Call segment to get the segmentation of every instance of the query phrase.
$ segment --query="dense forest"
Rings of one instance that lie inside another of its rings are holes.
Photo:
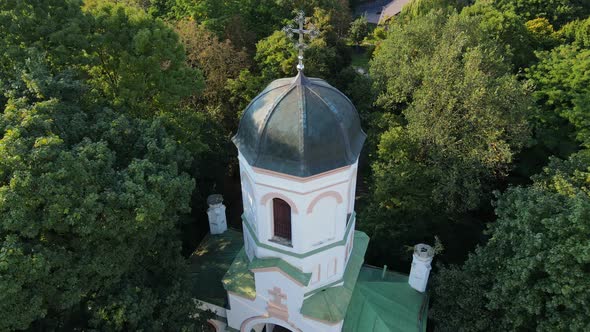
[[[411,255],[408,247],[420,242],[436,245],[437,253],[430,283],[432,327],[442,331],[589,331],[590,319],[590,2],[585,0],[414,0],[385,25],[373,26],[353,10],[362,0],[0,0],[0,330],[61,331],[202,331],[203,318],[197,317],[189,292],[188,256],[207,231],[205,196],[222,192],[228,201],[231,223],[239,225],[240,194],[235,147],[230,143],[243,109],[271,80],[296,74],[297,50],[281,28],[291,22],[295,11],[304,10],[308,21],[320,32],[305,50],[305,75],[324,79],[347,95],[355,104],[368,137],[362,154],[357,204],[358,227],[372,237],[366,263],[407,272]]]

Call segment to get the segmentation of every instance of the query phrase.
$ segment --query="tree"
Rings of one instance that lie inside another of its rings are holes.
[[[528,88],[510,74],[509,67],[501,59],[501,47],[492,43],[481,43],[478,34],[479,22],[476,18],[453,15],[445,22],[433,13],[421,19],[414,20],[410,26],[392,26],[392,32],[377,51],[371,65],[371,73],[379,93],[376,103],[388,113],[398,114],[399,119],[392,124],[381,139],[379,167],[391,167],[404,161],[391,155],[401,153],[408,162],[420,164],[427,169],[424,175],[432,183],[426,190],[433,202],[441,203],[445,210],[458,212],[474,209],[489,190],[485,189],[490,180],[504,177],[514,155],[528,140],[525,115],[528,104]],[[384,179],[395,173],[385,172],[376,177]],[[397,197],[396,192],[387,192],[384,196]]]
[[[241,70],[249,67],[249,57],[244,51],[234,48],[230,40],[221,41],[212,33],[193,21],[184,20],[176,23],[176,30],[179,35],[187,54],[187,62],[190,67],[198,69],[203,73],[205,80],[205,88],[201,94],[192,98],[191,107],[198,109],[221,108],[220,121],[225,124],[229,131],[235,129],[237,118],[235,114],[236,110],[227,103],[226,93],[225,89],[228,79],[234,79],[238,77]]]
[[[452,10],[454,9],[459,10],[464,7],[472,4],[474,2],[471,0],[414,0],[410,2],[403,6],[401,13],[399,15],[400,19],[405,20],[410,20],[413,18],[421,16],[428,14],[431,10]]]
[[[284,32],[280,31],[275,31],[272,35],[260,41],[256,45],[257,52],[254,59],[260,69],[261,76],[268,80],[268,81],[282,77],[294,75],[296,71],[297,57],[297,52],[292,41],[288,39]]]
[[[586,151],[565,161],[553,159],[543,173],[535,177],[533,186],[512,188],[499,196],[496,211],[499,220],[489,226],[487,233],[489,241],[474,252],[462,266],[443,267],[435,276],[434,295],[436,299],[431,313],[441,331],[498,331],[530,329],[541,331],[554,331],[559,330],[584,331],[590,327],[589,310],[586,304],[590,299],[590,287],[588,266],[590,262],[590,245],[587,240],[590,235],[590,199],[587,179],[590,174],[590,157]]]
[[[182,169],[188,168],[190,157],[166,132],[158,120],[137,120],[115,112],[101,105],[88,105],[83,98],[87,87],[66,73],[50,75],[38,56],[18,75],[22,80],[19,90],[9,93],[20,98],[10,98],[0,117],[0,148],[3,157],[0,161],[0,229],[0,329],[26,329],[32,325],[42,329],[73,329],[77,327],[91,327],[103,330],[144,329],[165,325],[177,329],[191,325],[192,302],[186,293],[187,265],[180,253],[180,243],[176,238],[179,216],[189,211],[189,199],[195,183]]]
[[[154,20],[140,10],[126,6],[99,3],[98,5],[87,8],[93,19],[95,32],[92,37],[92,47],[89,51],[93,61],[86,68],[90,78],[89,83],[93,86],[98,98],[103,98],[109,101],[114,109],[132,112],[137,115],[146,116],[171,111],[182,99],[198,94],[203,87],[203,82],[200,71],[186,66],[183,47],[174,31],[158,20]]]
[[[499,0],[493,2],[495,6],[503,10],[510,10],[514,12],[528,20],[534,19],[539,17],[548,19],[554,25],[558,27],[577,18],[585,18],[590,12],[590,5],[587,1],[581,0],[537,0],[533,1],[529,0]]]
[[[495,8],[492,1],[478,1],[474,4],[463,8],[460,15],[474,17],[479,21],[479,29],[481,32],[481,38],[493,39],[499,48],[504,48],[504,55],[514,66],[515,73],[522,68],[529,67],[536,59],[534,54],[535,48],[531,35],[531,31],[526,28],[526,20],[513,11]]]
[[[312,17],[308,19],[306,24],[315,28],[318,32],[318,36],[312,40],[306,40],[307,47],[304,53],[305,75],[328,79],[336,77],[342,69],[347,67],[350,62],[350,56],[344,44],[335,31],[334,27],[331,23],[331,15],[329,11],[317,8]],[[258,66],[262,77],[269,82],[274,79],[296,75],[297,51],[295,42],[291,40],[281,31],[275,31],[272,35],[258,42],[256,46],[257,50],[254,58]]]
[[[361,16],[356,19],[351,23],[349,31],[349,37],[354,44],[358,46],[361,44],[364,39],[369,33],[369,27],[368,22],[366,16]]]
[[[550,49],[556,45],[557,43],[555,30],[549,21],[545,18],[535,18],[537,19],[530,20],[525,23],[525,26],[529,33],[531,37],[533,45],[535,50],[546,50]]]
[[[62,1],[44,0],[33,3],[29,1],[4,1],[0,3],[0,95],[11,89],[11,85],[17,78],[14,68],[22,66],[28,57],[31,48],[37,48],[43,50],[44,54],[51,66],[48,70],[54,70],[62,71],[74,65],[78,65],[85,61],[85,55],[83,50],[89,47],[88,35],[90,34],[91,24],[87,18],[80,10],[80,1]]]
[[[569,43],[579,47],[586,48],[590,48],[590,18],[582,20],[578,20],[570,22],[567,24],[557,32],[557,35],[564,39],[565,43]]]
[[[199,93],[204,85],[199,71],[186,66],[184,52],[176,34],[161,21],[152,19],[139,9],[100,1],[86,3],[86,13],[80,10],[80,1],[52,1],[46,0],[34,5],[29,1],[7,2],[2,3],[0,42],[4,51],[0,56],[0,68],[3,78],[0,82],[4,86],[15,79],[13,68],[20,66],[26,61],[29,47],[44,51],[51,65],[47,70],[75,70],[81,75],[89,76],[90,91],[95,99],[110,103],[111,107],[119,111],[131,112],[136,115],[147,116],[169,111],[182,99]],[[27,28],[21,29],[21,24]]]
[[[537,138],[542,145],[546,146],[549,151],[563,158],[576,149],[571,142],[573,136],[584,146],[590,146],[590,110],[588,100],[590,93],[590,80],[585,73],[586,69],[590,66],[590,48],[584,48],[575,42],[571,44],[565,44],[548,51],[538,53],[539,63],[528,70],[527,75],[534,83],[536,87],[534,95],[537,105],[532,121],[535,126]]]
[[[183,48],[174,33],[161,22],[135,10],[119,6],[88,3],[87,11],[82,11],[78,1],[49,1],[0,2],[0,74],[2,78],[0,126],[0,290],[0,330],[24,329],[47,330],[157,330],[164,326],[177,330],[194,328],[194,303],[187,292],[187,263],[181,254],[180,228],[190,210],[190,198],[196,183],[186,172],[195,173],[191,154],[199,161],[207,148],[197,125],[204,123],[177,111],[181,100],[198,91],[199,73],[185,65]],[[180,129],[190,127],[190,135],[179,135]],[[178,112],[188,124],[179,127]],[[176,89],[175,84],[190,84]]]
[[[403,245],[413,245],[415,241],[433,237],[439,229],[444,229],[450,240],[456,239],[453,225],[472,219],[468,214],[485,208],[493,190],[507,174],[515,154],[528,142],[529,134],[525,117],[530,101],[528,86],[518,81],[501,55],[504,48],[492,40],[481,38],[479,17],[463,16],[455,13],[446,18],[438,12],[414,19],[410,24],[393,21],[387,38],[376,51],[369,68],[377,95],[376,104],[382,109],[373,113],[368,143],[377,145],[372,165],[371,191],[366,209],[360,218],[360,226],[381,242],[372,248],[400,254]],[[446,251],[450,256],[461,257],[463,254]],[[445,236],[439,234],[445,243]]]
[[[264,87],[264,83],[268,83],[263,77],[253,74],[249,69],[243,69],[237,78],[228,80],[226,89],[230,95],[230,101],[234,106],[235,104],[238,111],[238,118],[240,118],[243,112],[248,105],[261,91]]]

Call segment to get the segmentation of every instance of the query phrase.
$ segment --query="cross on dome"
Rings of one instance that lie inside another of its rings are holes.
[[[304,35],[309,35],[309,38],[312,39],[316,37],[319,33],[311,23],[308,23],[309,29],[304,29],[305,19],[305,15],[303,11],[299,11],[295,19],[295,23],[299,26],[288,25],[283,28],[283,30],[290,39],[295,33],[299,35],[298,44],[297,42],[296,47],[299,51],[298,58],[298,63],[297,67],[298,71],[302,71],[304,69],[303,60],[303,51],[307,46],[304,42]]]

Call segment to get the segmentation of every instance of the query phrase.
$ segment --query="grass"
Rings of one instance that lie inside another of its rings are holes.
[[[356,47],[353,47],[353,52],[351,61],[351,65],[355,67],[359,67],[361,68],[368,69],[369,67],[370,56],[369,53],[365,47],[360,47],[357,51]]]

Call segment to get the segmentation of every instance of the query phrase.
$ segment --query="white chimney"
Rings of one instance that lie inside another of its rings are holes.
[[[227,230],[227,223],[225,211],[226,207],[222,204],[223,200],[222,195],[216,194],[208,196],[207,201],[209,207],[207,211],[209,221],[210,229],[210,234],[221,234]]]
[[[434,251],[432,247],[428,245],[424,244],[418,244],[414,246],[413,260],[410,273],[408,283],[409,281],[410,286],[420,292],[425,292],[431,267],[431,263],[434,255]]]

